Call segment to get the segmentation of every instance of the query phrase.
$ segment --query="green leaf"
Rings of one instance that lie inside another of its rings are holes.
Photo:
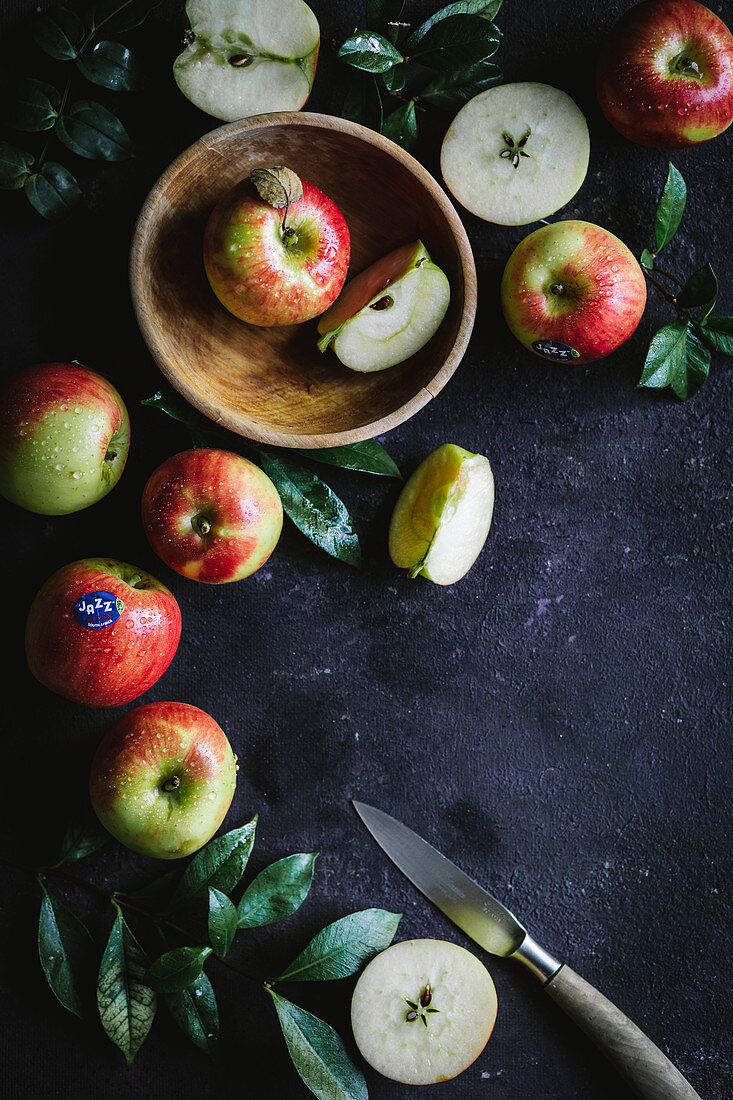
[[[94,84],[116,91],[131,91],[139,86],[139,69],[135,58],[127,47],[117,42],[104,40],[97,43],[89,53],[82,54],[77,61],[77,67],[84,77]]]
[[[253,820],[242,826],[212,840],[196,853],[187,867],[173,897],[173,906],[198,900],[203,896],[208,898],[208,890],[213,887],[228,895],[239,883],[244,873],[254,842],[257,819],[256,815]]]
[[[291,981],[334,980],[352,975],[366,962],[389,945],[394,937],[402,915],[375,908],[371,908],[351,914],[332,923],[317,934],[277,980]]]
[[[301,532],[317,546],[336,558],[358,568],[361,563],[361,550],[359,540],[346,507],[330,487],[314,474],[289,458],[285,453],[264,449],[258,449],[258,456],[261,466],[273,482],[281,498],[284,510]]]
[[[100,104],[90,100],[79,100],[71,105],[68,109],[56,122],[55,132],[60,141],[73,152],[85,158],[109,161],[120,161],[129,158],[132,154],[132,147],[130,139],[122,124],[114,114]]]
[[[705,322],[697,326],[706,344],[713,350],[728,356],[733,356],[733,316],[709,316]]]
[[[132,892],[117,892],[122,896],[128,898],[133,902],[141,904],[145,907],[165,911],[165,902],[171,896],[173,884],[180,878],[180,871],[176,869],[167,872],[153,880],[137,890]]]
[[[107,35],[123,33],[140,25],[159,4],[162,0],[100,0],[86,11],[86,22],[90,32],[95,32],[104,29]]]
[[[381,444],[371,438],[358,443],[324,449],[296,449],[295,453],[322,463],[359,472],[402,479],[402,476],[395,462]]]
[[[436,75],[419,93],[419,100],[435,107],[448,110],[455,110],[479,93],[501,83],[503,76],[501,68],[490,61],[481,61],[473,65]]]
[[[387,28],[389,24],[399,19],[404,8],[405,0],[366,0],[366,22],[367,26],[381,32]]]
[[[157,391],[151,396],[141,401],[143,405],[155,408],[163,412],[186,427],[190,435],[194,447],[222,446],[226,449],[224,432],[200,414],[176,391],[168,386]]]
[[[264,926],[281,920],[292,914],[301,906],[307,895],[311,885],[317,853],[296,853],[273,863],[261,871],[244,892],[237,909],[237,927],[244,928]]]
[[[374,32],[366,31],[359,31],[344,42],[339,49],[338,56],[344,63],[356,68],[372,73],[383,73],[403,60],[402,56],[393,44],[386,38]]]
[[[383,115],[381,98],[375,77],[370,74],[354,70],[342,107],[341,114],[345,118],[368,127],[379,133]]]
[[[148,986],[160,993],[169,993],[178,992],[192,984],[202,971],[204,962],[212,953],[212,947],[202,945],[176,948],[161,955],[147,970],[145,980]]]
[[[68,1010],[78,1016],[82,1016],[80,989],[80,973],[83,960],[92,946],[91,936],[83,923],[63,904],[51,895],[41,881],[43,896],[41,905],[38,932],[38,946],[40,963],[50,987],[61,1004]]]
[[[704,323],[714,308],[718,293],[718,281],[712,265],[708,262],[691,276],[676,297],[677,304],[680,308],[687,309],[702,307],[703,311],[699,318],[700,323]]]
[[[404,89],[406,82],[405,69],[404,65],[397,65],[385,73],[381,77],[382,81],[386,90],[391,93],[400,93]]]
[[[16,129],[31,132],[41,132],[51,129],[56,121],[62,97],[60,92],[51,84],[32,78],[24,78],[19,82],[10,112],[10,122]]]
[[[451,15],[425,28],[425,23],[408,39],[405,48],[411,59],[429,67],[445,70],[461,69],[488,58],[496,52],[500,43],[500,33],[493,23],[476,15]]]
[[[24,185],[25,193],[29,201],[39,214],[50,220],[58,221],[68,217],[83,201],[83,193],[75,177],[64,166],[52,161],[45,161],[40,172],[29,175]]]
[[[7,190],[17,190],[23,187],[29,175],[35,159],[33,155],[25,151],[16,148],[5,142],[0,142],[0,189]]]
[[[222,892],[214,888],[209,888],[208,929],[210,942],[214,950],[219,957],[226,956],[237,930],[237,909],[229,898]]]
[[[492,21],[502,5],[502,0],[457,0],[440,9],[421,24],[416,29],[410,37],[409,42],[410,47],[423,36],[437,23],[447,18],[458,15],[468,15],[479,16],[487,20]]]
[[[63,839],[58,859],[54,866],[58,867],[65,863],[78,860],[99,850],[111,841],[111,835],[97,822],[87,823],[73,823],[68,827]]]
[[[37,45],[54,59],[62,61],[72,60],[77,57],[78,49],[84,36],[84,25],[76,13],[64,7],[57,7],[45,12],[37,12],[34,19],[33,38]]]
[[[97,988],[97,1001],[100,1018],[105,1033],[121,1050],[129,1065],[146,1037],[152,1024],[157,1006],[157,996],[145,979],[148,963],[147,957],[126,923],[119,907],[115,905],[117,913],[101,963]]]
[[[654,264],[654,259],[653,254],[646,248],[641,251],[640,263],[642,267],[649,271],[653,270]]]
[[[410,100],[385,117],[381,131],[384,136],[412,152],[416,147],[418,135],[416,110],[414,102]]]
[[[686,185],[681,173],[669,162],[667,179],[656,211],[654,228],[656,248],[657,253],[671,241],[675,234],[680,223],[684,211],[686,200]]]
[[[651,342],[639,383],[639,387],[658,388],[670,386],[681,401],[691,397],[700,389],[708,374],[710,359],[710,353],[693,331],[691,325],[680,319],[665,326],[657,332]]]
[[[183,989],[175,992],[165,994],[165,1002],[175,1021],[187,1037],[200,1049],[211,1057],[215,1056],[219,1035],[219,1012],[213,988],[207,975],[202,971],[195,980]]]
[[[293,1065],[308,1089],[320,1100],[368,1100],[368,1092],[365,1080],[359,1069],[352,1063],[338,1034],[324,1021],[293,1004],[269,988]]]

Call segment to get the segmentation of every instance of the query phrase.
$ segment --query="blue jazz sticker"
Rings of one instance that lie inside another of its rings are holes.
[[[84,594],[74,605],[74,614],[77,621],[83,626],[94,629],[104,628],[113,625],[119,618],[124,608],[124,603],[120,598],[106,591],[96,591]]]
[[[569,361],[579,358],[580,353],[575,349],[563,343],[549,339],[541,339],[533,342],[532,346],[534,350],[544,357],[557,361]]]

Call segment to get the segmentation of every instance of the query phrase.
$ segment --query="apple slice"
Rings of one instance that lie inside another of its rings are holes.
[[[437,330],[447,310],[450,298],[450,285],[443,271],[434,264],[422,242],[416,241],[392,251],[349,281],[337,300],[319,319],[318,330],[321,335],[318,345],[323,352],[330,344],[343,365],[360,372],[381,371],[406,360],[426,344]]]
[[[351,1020],[354,1037],[361,1054],[374,1069],[392,1080],[411,1085],[431,1084],[452,1079],[472,1064],[484,1048],[492,1032],[497,1012],[497,997],[493,981],[483,964],[466,949],[448,941],[425,939],[398,942],[379,954],[366,966],[356,985],[351,1002]]]
[[[528,82],[503,85],[489,89],[473,98],[458,112],[445,136],[441,151],[441,170],[447,187],[464,207],[482,219],[502,225],[523,225],[551,215],[572,199],[584,181],[588,168],[590,145],[586,120],[574,101],[564,92],[544,84]]]
[[[398,499],[391,518],[388,539],[389,553],[394,564],[409,571],[411,577],[421,575],[439,585],[451,585],[465,575],[477,558],[488,536],[494,506],[494,481],[490,463],[484,456],[471,453],[454,444],[444,444],[428,455],[409,478]]]
[[[175,80],[183,94],[200,109],[218,119],[232,121],[255,114],[279,111],[297,111],[306,103],[313,84],[320,41],[320,28],[315,15],[302,0],[230,0],[189,0],[186,9],[190,30],[187,35],[187,46],[173,64]]]

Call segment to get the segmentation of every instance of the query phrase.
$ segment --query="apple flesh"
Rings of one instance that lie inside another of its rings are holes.
[[[483,964],[463,947],[447,941],[425,939],[398,942],[379,954],[367,965],[356,984],[351,1003],[351,1022],[356,1045],[367,1062],[381,1074],[397,1082],[412,1085],[434,1084],[454,1078],[474,1062],[484,1048],[492,1032],[497,1012],[497,997],[493,981]]]
[[[171,568],[185,577],[210,584],[232,582],[249,576],[266,561],[276,546],[282,529],[283,513],[281,501],[273,483],[259,467],[240,455],[217,449],[194,449],[172,456],[152,473],[144,489],[142,499],[142,523],[152,549]]]
[[[223,196],[209,217],[204,236],[204,264],[210,285],[221,303],[240,320],[259,326],[272,326],[301,323],[323,313],[337,297],[345,281],[350,257],[349,231],[342,214],[329,197],[307,181],[300,179],[302,194],[283,208],[274,206],[262,197],[248,177]]]
[[[95,752],[90,775],[90,795],[93,808],[103,826],[131,850],[161,859],[174,859],[189,855],[207,843],[219,827],[229,809],[236,786],[236,759],[226,735],[210,715],[197,707],[181,702],[152,702],[130,710],[109,731]]]
[[[589,162],[590,144],[586,120],[574,101],[563,91],[545,84],[526,82],[497,86],[477,95],[461,108],[445,135],[441,150],[441,171],[447,186],[458,201],[472,213],[489,222],[507,225],[522,225],[547,217],[571,200],[584,182]]]
[[[3,412],[0,428],[0,494],[10,501],[32,512],[49,515],[68,514],[85,508],[99,501],[116,485],[123,471],[128,456],[130,433],[128,412],[117,390],[102,376],[77,363],[43,363],[26,368],[11,376],[0,389],[0,406]]]
[[[646,285],[640,266],[625,244],[608,231],[594,224],[575,220],[552,223],[535,230],[520,243],[509,258],[502,277],[501,298],[504,315],[513,334],[527,349],[552,362],[581,364],[597,360],[614,351],[630,337],[640,321],[646,302]]]
[[[230,0],[190,0],[185,8],[190,29],[187,35],[187,46],[173,64],[174,77],[181,91],[194,105],[215,118],[230,121],[262,113],[300,110],[308,99],[314,81],[320,41],[319,24],[312,10],[301,0]]]
[[[181,613],[177,602],[169,590],[148,573],[126,563],[106,558],[89,558],[62,567],[45,582],[32,602],[26,625],[26,656],[31,673],[46,687],[69,700],[91,707],[117,707],[136,699],[160,679],[174,657],[181,636]]]
[[[416,241],[393,251],[350,280],[334,304],[319,320],[319,347],[323,352],[330,345],[341,362],[351,369],[361,372],[381,371],[404,361],[421,349],[432,337],[442,322],[450,302],[450,285],[443,271],[434,264],[422,242]]]
[[[395,565],[409,571],[411,578],[420,575],[440,585],[451,585],[466,574],[477,558],[487,538],[491,523],[494,501],[494,481],[490,463],[484,456],[471,453],[453,444],[445,444],[432,452],[413,473],[403,488],[394,509],[389,526],[388,544],[390,556]]]
[[[613,29],[603,47],[597,64],[596,87],[600,107],[608,120],[625,138],[640,144],[665,148],[681,148],[711,139],[723,132],[733,121],[733,35],[719,17],[696,0],[647,0],[628,10]]]

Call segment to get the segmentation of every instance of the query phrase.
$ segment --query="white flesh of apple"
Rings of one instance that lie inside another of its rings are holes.
[[[446,275],[431,261],[423,259],[419,264],[375,296],[369,304],[342,325],[333,341],[333,350],[344,365],[358,372],[381,371],[404,361],[414,354],[428,342],[437,330],[447,310],[450,298],[450,287]],[[373,305],[386,297],[392,304],[383,309],[373,309]]]
[[[488,459],[480,455],[473,455],[462,463],[461,473],[466,477],[456,482],[447,499],[434,536],[420,570],[423,576],[440,585],[453,584],[467,573],[476,560],[487,538],[492,518],[495,492],[493,474]]]
[[[228,121],[266,112],[300,110],[311,90],[313,55],[320,41],[319,25],[311,9],[300,0],[190,0],[186,9],[194,39],[174,62],[174,77],[183,94],[200,109],[217,118]],[[240,67],[230,64],[229,58],[238,55],[252,57],[251,61]]]
[[[445,136],[441,152],[441,170],[448,189],[464,207],[482,219],[498,224],[523,225],[551,215],[572,199],[584,181],[588,167],[590,147],[588,128],[583,114],[567,93],[540,83],[515,83],[492,88],[474,97],[459,111]],[[514,155],[502,155],[509,147],[503,135],[513,138]],[[526,142],[518,148],[526,134]]]
[[[356,985],[352,999],[351,1018],[355,1041],[362,1055],[371,1066],[386,1077],[407,1084],[430,1084],[451,1079],[468,1067],[482,1051],[491,1033],[496,1015],[497,999],[493,981],[483,964],[470,952],[451,942],[436,940],[412,940],[395,944],[381,953],[367,965]],[[409,1001],[419,1005],[420,995],[430,986],[430,1008],[437,1010],[429,1014],[420,1009],[418,1018],[408,1021]]]

